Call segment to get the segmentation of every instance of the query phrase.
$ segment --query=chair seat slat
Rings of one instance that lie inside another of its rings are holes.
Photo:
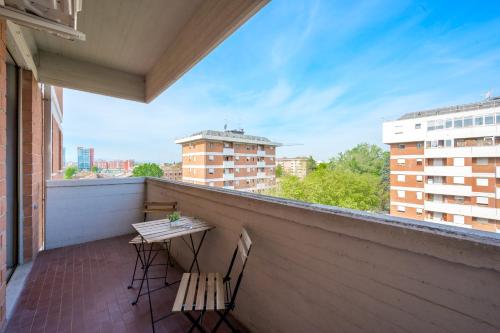
[[[187,293],[184,307],[184,311],[188,311],[193,310],[195,295],[196,290],[198,282],[198,273],[191,273],[189,287]]]
[[[206,309],[209,310],[214,310],[215,296],[215,284],[214,286],[215,280],[215,274],[213,273],[209,273],[208,275],[207,288],[207,292]]]
[[[188,273],[184,273],[182,277],[180,282],[179,287],[173,307],[172,311],[174,312],[178,312],[182,310],[183,305],[190,276],[190,274]]]
[[[198,289],[197,293],[195,310],[203,310],[205,306],[206,293],[206,289],[207,279],[206,273],[200,273],[198,285]]]
[[[216,309],[218,310],[222,310],[225,308],[224,299],[224,292],[223,279],[221,274],[220,273],[216,273]]]

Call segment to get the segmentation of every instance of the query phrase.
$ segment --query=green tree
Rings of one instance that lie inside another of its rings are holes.
[[[282,165],[277,165],[276,169],[275,170],[275,174],[277,178],[282,177],[284,173]]]
[[[389,157],[389,153],[376,145],[371,145],[366,143],[362,143],[348,150],[343,153],[339,153],[337,157],[330,160],[330,168],[335,169],[342,169],[351,171],[355,173],[362,174],[367,173],[379,176],[382,176],[386,161]]]
[[[308,173],[313,171],[316,170],[317,166],[317,164],[313,157],[311,156],[310,155],[307,161],[307,171]]]
[[[98,173],[99,170],[97,166],[92,166],[91,171],[91,172],[95,173]]]
[[[381,202],[378,185],[379,181],[378,177],[368,174],[356,174],[350,171],[344,170],[333,170],[324,168],[312,172],[302,180],[294,176],[286,176],[281,179],[277,189],[278,195],[287,198],[322,204],[362,210],[375,211],[379,210]]]
[[[64,174],[64,179],[73,179],[73,178],[78,171],[76,167],[74,166],[70,166],[66,168]]]
[[[389,201],[389,153],[375,145],[361,144],[333,158],[327,163],[320,163],[302,180],[294,176],[284,175],[280,179],[277,187],[268,194],[297,200],[369,211],[383,211],[388,209]]]
[[[163,172],[163,171],[159,165],[155,163],[146,163],[138,165],[133,169],[133,176],[136,177],[143,177],[147,176],[154,177],[162,177],[164,173]]]

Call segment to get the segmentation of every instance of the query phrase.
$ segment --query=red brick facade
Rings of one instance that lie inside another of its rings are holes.
[[[5,305],[6,283],[6,219],[6,138],[7,131],[6,128],[6,66],[5,60],[6,54],[6,29],[4,20],[0,20],[0,105],[0,328],[4,326],[5,320]]]
[[[34,258],[42,244],[43,238],[43,216],[42,206],[43,184],[43,166],[42,162],[43,150],[43,118],[41,94],[38,84],[30,71],[24,70],[22,77],[22,153],[23,211],[23,260],[28,261]]]

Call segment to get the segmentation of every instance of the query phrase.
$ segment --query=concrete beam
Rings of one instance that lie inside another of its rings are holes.
[[[19,25],[7,20],[6,22],[7,26],[7,43],[9,51],[17,65],[25,69],[31,70],[35,77],[38,81],[38,74],[37,69],[34,58],[32,52],[22,31]]]
[[[143,76],[124,72],[91,63],[73,59],[44,51],[39,51],[39,60],[38,73],[40,82],[62,87],[126,99],[141,102],[145,102],[145,81]]]
[[[183,28],[175,40],[149,72],[146,76],[146,102],[153,100],[210,52],[220,43],[265,5],[270,0],[211,0],[203,1],[192,17]]]

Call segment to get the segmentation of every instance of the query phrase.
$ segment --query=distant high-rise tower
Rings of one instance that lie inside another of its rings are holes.
[[[78,169],[81,170],[90,170],[94,164],[94,148],[90,147],[91,148],[78,147],[77,149],[78,163]]]

